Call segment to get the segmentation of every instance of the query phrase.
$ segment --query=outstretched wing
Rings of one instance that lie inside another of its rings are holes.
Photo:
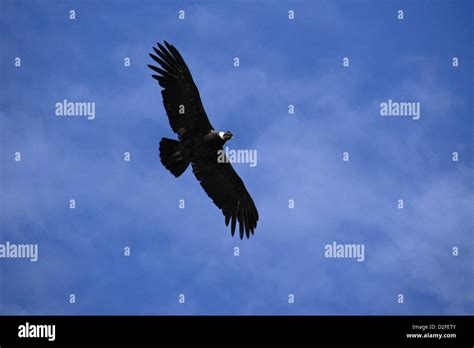
[[[231,220],[231,231],[233,236],[235,234],[236,222],[239,221],[239,226],[240,238],[242,239],[245,231],[247,238],[254,233],[259,218],[257,209],[253,200],[242,181],[229,162],[222,163],[218,163],[217,157],[208,157],[192,163],[193,172],[203,188],[216,205],[217,207],[221,209],[225,218],[226,227]]]
[[[164,89],[162,90],[163,102],[172,130],[178,135],[180,139],[184,139],[196,133],[204,133],[213,129],[208,119],[200,98],[199,92],[193,80],[190,72],[186,64],[177,49],[165,41],[166,48],[158,42],[158,48],[153,47],[155,54],[149,54],[162,68],[151,65],[147,65],[158,74],[152,75]]]

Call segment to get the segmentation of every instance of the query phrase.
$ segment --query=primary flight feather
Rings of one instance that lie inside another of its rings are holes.
[[[160,158],[162,163],[175,177],[179,177],[187,168],[190,163],[194,174],[207,194],[221,211],[225,217],[226,226],[231,225],[231,234],[235,234],[236,226],[238,221],[240,237],[253,235],[259,218],[258,212],[254,202],[243,182],[227,159],[218,161],[218,154],[222,153],[224,144],[233,137],[231,132],[218,132],[212,126],[203,107],[198,90],[193,80],[189,69],[177,49],[173,46],[164,41],[164,46],[159,43],[150,56],[160,67],[148,65],[156,74],[152,75],[163,89],[161,92],[164,106],[172,129],[177,135],[179,140],[162,138],[160,142]]]

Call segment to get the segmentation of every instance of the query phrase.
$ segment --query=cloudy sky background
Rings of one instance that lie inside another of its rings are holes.
[[[0,259],[0,314],[474,314],[473,221],[473,52],[472,3],[468,1],[282,1],[277,4],[269,1],[140,1],[61,1],[51,2],[2,0],[0,13],[1,43],[0,58],[2,89],[0,104],[0,243],[39,243],[39,262]],[[255,234],[249,241],[231,237],[222,217],[189,170],[177,180],[159,163],[158,144],[161,136],[173,137],[165,115],[158,84],[150,77],[148,53],[157,41],[169,40],[180,50],[192,73],[214,128],[233,131],[232,149],[258,149],[258,164],[254,169],[245,164],[234,165],[257,203],[261,218]],[[389,100],[421,102],[421,119],[380,117],[379,103]],[[96,102],[96,119],[55,117],[55,103],[63,100]],[[332,243],[365,243],[365,261],[324,258],[324,245]],[[22,68],[14,68],[14,57],[22,57]],[[342,57],[350,57],[350,68],[342,68]],[[454,55],[461,60],[458,69],[450,65]],[[294,22],[287,19],[289,8],[297,13]],[[132,162],[123,162],[123,152],[130,151]],[[404,9],[405,20],[397,20],[397,9]],[[295,115],[288,116],[288,104],[295,104]],[[186,20],[178,20],[178,10],[186,10]],[[70,9],[76,10],[76,21],[67,18]],[[132,247],[130,258],[123,255],[124,246]],[[177,303],[180,292],[186,295],[186,304]],[[233,68],[233,57],[240,57],[240,68]],[[344,151],[350,152],[350,162],[341,161]],[[131,67],[123,67],[124,56],[131,58]],[[451,161],[453,151],[459,152],[460,162]],[[17,150],[23,155],[20,163],[13,161]],[[78,207],[69,210],[69,199],[74,198]],[[400,197],[405,200],[405,209],[396,208]],[[458,246],[461,254],[452,257],[452,246]],[[295,304],[288,304],[288,293],[295,294]],[[186,209],[178,209],[178,200],[185,199]],[[404,294],[405,303],[397,304],[397,294]],[[295,209],[288,209],[288,199],[295,199]],[[69,304],[70,293],[76,294],[76,304]],[[240,247],[240,257],[233,256],[234,246]]]

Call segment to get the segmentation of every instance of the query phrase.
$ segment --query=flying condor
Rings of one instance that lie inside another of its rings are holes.
[[[259,218],[258,212],[254,202],[241,179],[235,171],[228,160],[218,162],[218,152],[223,149],[223,145],[234,136],[229,132],[216,131],[211,124],[203,107],[198,90],[192,78],[189,68],[176,48],[164,41],[164,46],[159,43],[157,48],[153,47],[154,52],[149,55],[160,67],[148,65],[156,74],[152,75],[163,89],[161,92],[164,106],[172,129],[177,135],[179,140],[162,138],[159,146],[161,162],[175,177],[179,177],[187,168],[190,163],[194,174],[207,194],[221,211],[225,217],[226,227],[231,223],[231,232],[234,237],[237,221],[239,225],[240,237],[253,235]]]

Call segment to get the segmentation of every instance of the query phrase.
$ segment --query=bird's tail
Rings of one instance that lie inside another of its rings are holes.
[[[179,177],[187,168],[190,162],[189,161],[182,150],[181,143],[178,141],[166,138],[162,138],[159,145],[160,154],[160,158],[162,163],[175,177]]]

